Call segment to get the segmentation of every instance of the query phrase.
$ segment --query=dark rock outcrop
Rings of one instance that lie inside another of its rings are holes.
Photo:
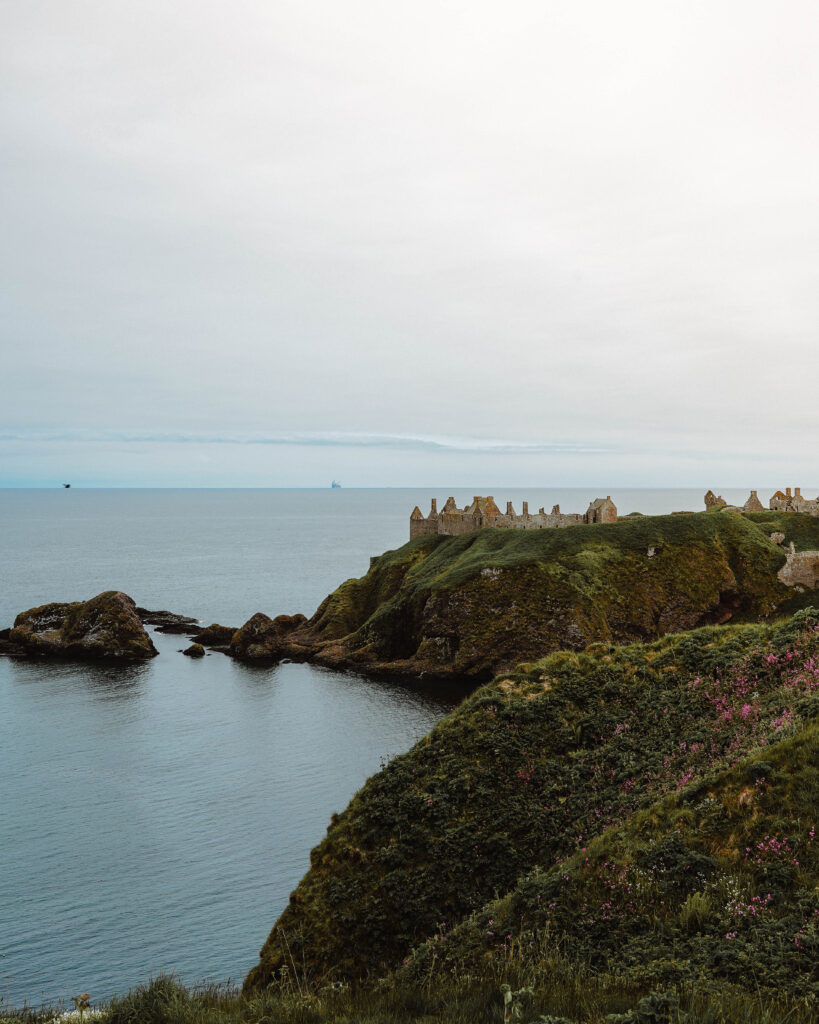
[[[200,627],[196,618],[173,613],[165,610],[152,611],[138,606],[136,610],[143,624],[157,626],[157,632],[171,634],[191,635]]]
[[[10,639],[11,628],[0,629],[0,656],[25,656],[25,650],[19,644],[13,643]]]
[[[263,661],[275,661],[292,654],[292,650],[288,642],[288,636],[307,622],[305,615],[298,614],[293,616],[281,615],[273,619],[261,612],[254,615],[234,634],[230,643],[230,654],[240,660]]]
[[[234,635],[237,631],[235,627],[227,627],[214,623],[191,635],[191,639],[196,643],[219,650],[225,651],[229,648]]]
[[[135,603],[128,595],[117,591],[107,591],[85,602],[54,603],[27,610],[17,615],[7,641],[26,656],[40,656],[79,660],[131,661],[148,659],[158,654],[138,615]]]
[[[198,643],[193,643],[186,649],[182,653],[186,656],[193,658],[201,658],[205,656],[205,651],[203,646]]]

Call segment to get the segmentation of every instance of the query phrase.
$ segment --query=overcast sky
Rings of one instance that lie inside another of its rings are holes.
[[[814,0],[507,2],[280,0],[0,0],[0,332],[0,485],[326,485],[333,476],[350,486],[504,484],[819,485],[816,444],[819,421],[819,8]]]

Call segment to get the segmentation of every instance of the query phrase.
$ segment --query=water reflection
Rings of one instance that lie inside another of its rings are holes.
[[[453,708],[476,689],[478,684],[460,680],[445,680],[421,679],[387,675],[371,677],[352,671],[342,671],[324,666],[293,661],[286,659],[278,663],[257,663],[237,661],[215,651],[212,657],[225,659],[230,665],[229,671],[236,680],[253,689],[262,690],[270,684],[286,675],[290,678],[301,676],[314,682],[323,680],[327,686],[336,686],[359,689],[362,693],[377,694],[385,700],[418,702],[436,708],[445,713]]]
[[[58,660],[6,658],[10,678],[19,685],[26,687],[35,686],[44,691],[59,689],[64,692],[67,685],[90,695],[99,700],[111,701],[131,700],[138,694],[151,672],[151,662],[141,662],[122,664],[81,663]]]

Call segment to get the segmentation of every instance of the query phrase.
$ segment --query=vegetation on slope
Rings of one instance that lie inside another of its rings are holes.
[[[330,665],[374,671],[452,675],[485,680],[520,661],[560,649],[581,649],[593,640],[645,640],[710,623],[762,620],[782,609],[792,610],[807,601],[776,579],[786,555],[769,537],[778,530],[800,550],[819,549],[819,519],[803,515],[768,512],[749,516],[726,512],[644,517],[614,524],[577,525],[565,529],[536,531],[484,530],[456,537],[424,536],[379,557],[364,577],[347,581],[325,600],[310,621],[293,635],[287,653],[294,657],[310,657]]]
[[[798,997],[819,996],[819,837],[816,833],[819,804],[819,726],[811,721],[782,741],[760,748],[752,757],[710,777],[697,780],[633,816],[626,824],[597,836],[567,860],[524,876],[507,896],[493,902],[448,934],[442,932],[413,952],[400,973],[414,979],[467,974],[483,968],[488,959],[529,958],[541,945],[564,950],[578,966],[608,971],[644,987],[686,983],[717,989],[750,971],[755,986]]]
[[[480,689],[411,750],[368,781],[343,814],[334,818],[324,841],[311,853],[311,868],[292,896],[245,985],[250,990],[265,987],[294,961],[312,978],[360,978],[397,967],[418,941],[452,927],[495,896],[512,890],[520,878],[537,867],[547,870],[576,853],[609,828],[622,826],[642,810],[699,783],[703,802],[715,777],[755,750],[793,735],[814,715],[819,674],[819,613],[806,609],[783,624],[712,627],[623,648],[598,644],[584,652],[558,652]],[[804,842],[802,825],[793,820],[784,834]]]
[[[188,989],[173,977],[162,975],[107,1004],[96,1005],[82,1016],[48,1009],[13,1011],[0,1006],[0,1024],[80,1024],[84,1021],[102,1024],[499,1024],[504,1020],[525,1024],[771,1024],[815,1024],[815,1001],[808,997],[798,999],[727,982],[717,991],[690,984],[643,994],[640,987],[610,975],[579,970],[559,954],[521,957],[516,953],[491,958],[475,973],[445,977],[429,975],[424,981],[394,975],[373,985],[354,988],[342,985],[310,986],[294,973],[262,992],[239,993],[227,986],[209,985]]]

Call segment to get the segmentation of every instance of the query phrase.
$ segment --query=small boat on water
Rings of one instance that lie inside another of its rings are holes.
[[[331,483],[331,489],[340,489],[341,485],[339,481],[333,480]]]
[[[71,485],[70,483],[64,483],[63,486],[63,488],[68,489],[70,489]]]

